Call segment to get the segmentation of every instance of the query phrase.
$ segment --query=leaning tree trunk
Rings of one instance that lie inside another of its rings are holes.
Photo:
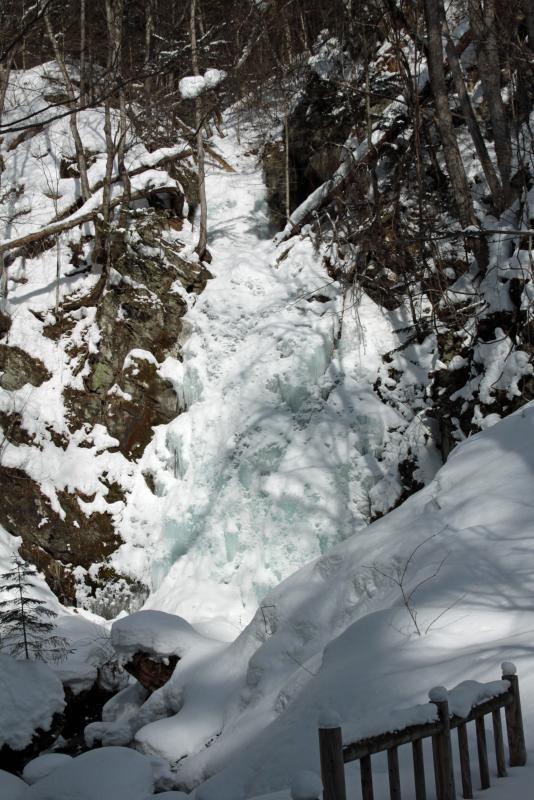
[[[430,83],[435,103],[437,125],[440,135],[447,167],[460,222],[465,227],[475,224],[476,219],[473,207],[471,193],[454,130],[452,115],[450,108],[444,69],[441,25],[440,0],[424,0],[424,6],[428,37],[428,62]]]
[[[205,258],[207,251],[207,203],[205,187],[205,158],[202,131],[202,103],[200,97],[195,97],[195,120],[199,200],[200,208],[199,238],[196,251],[201,260]],[[199,76],[198,55],[196,29],[196,16],[197,0],[191,0],[190,13],[190,29],[192,64],[192,71],[195,76]]]
[[[446,39],[446,53],[456,91],[459,99],[462,112],[464,116],[480,162],[493,198],[495,208],[502,213],[504,209],[504,197],[502,187],[490,157],[470,100],[460,62],[456,49],[445,19],[444,23]]]
[[[501,94],[501,71],[498,47],[496,5],[495,0],[484,0],[483,8],[480,0],[469,0],[469,14],[471,28],[475,39],[479,72],[484,97],[488,108],[493,132],[495,151],[503,189],[505,203],[510,203],[511,197],[512,147],[507,113]]]
[[[7,56],[6,62],[3,67],[0,64],[0,125],[2,124],[3,114],[13,57],[13,52]],[[7,310],[8,281],[7,274],[7,269],[5,263],[4,253],[0,251],[0,313],[5,314]],[[2,168],[0,164],[0,189],[1,185]]]

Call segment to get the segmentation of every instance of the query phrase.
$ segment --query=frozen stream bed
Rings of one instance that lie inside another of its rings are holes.
[[[400,489],[384,455],[392,441],[389,431],[406,427],[406,421],[381,402],[372,388],[383,353],[399,344],[393,331],[394,321],[364,295],[358,306],[329,278],[308,237],[299,237],[277,249],[274,245],[261,169],[251,133],[239,146],[231,129],[215,144],[236,171],[232,174],[210,163],[207,184],[212,279],[186,315],[187,340],[183,348],[183,362],[167,369],[186,411],[168,426],[159,429],[140,466],[154,474],[158,497],[149,494],[141,477],[123,527],[128,544],[117,555],[118,566],[144,576],[154,588],[147,606],[181,614],[194,623],[212,622],[223,617],[226,636],[235,635],[249,620],[262,597],[283,578],[368,523],[370,508],[395,503]],[[428,463],[430,478],[437,464]]]

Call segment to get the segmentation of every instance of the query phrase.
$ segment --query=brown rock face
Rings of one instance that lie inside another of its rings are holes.
[[[52,507],[48,498],[41,491],[39,485],[20,470],[4,467],[0,471],[0,490],[3,500],[0,506],[0,522],[8,532],[21,536],[23,540],[21,554],[45,572],[49,584],[61,601],[69,603],[74,601],[74,583],[67,565],[80,565],[86,568],[105,559],[119,544],[120,540],[114,530],[110,514],[96,512],[87,517],[79,507],[76,495],[58,491],[58,499],[66,514],[63,520]]]
[[[186,262],[174,252],[166,251],[164,259],[160,254],[160,236],[167,220],[156,217],[148,227],[139,227],[140,241],[138,252],[118,238],[113,244],[114,281],[99,302],[96,319],[100,333],[99,352],[88,356],[89,375],[84,379],[85,391],[69,389],[64,394],[68,411],[69,426],[73,431],[85,424],[103,424],[112,436],[118,439],[120,451],[130,460],[140,458],[151,438],[153,426],[170,422],[181,412],[173,386],[158,375],[158,366],[169,353],[177,355],[183,317],[187,310],[187,304],[174,287],[178,281],[187,292],[201,292],[210,276],[202,265]],[[142,350],[152,355],[153,359],[135,358],[124,368],[126,358],[132,350]]]
[[[179,245],[168,244],[166,233],[173,219],[180,223],[184,197],[180,192],[154,192],[146,198],[153,210],[144,213],[131,224],[130,235],[116,234],[110,244],[111,273],[107,281],[98,283],[86,294],[66,299],[54,322],[43,324],[43,335],[52,340],[62,339],[73,375],[83,374],[83,384],[65,386],[58,401],[63,403],[69,432],[47,429],[54,447],[67,449],[72,433],[101,424],[117,442],[116,448],[130,461],[138,461],[151,440],[154,427],[172,421],[181,411],[173,386],[159,374],[159,366],[169,354],[179,359],[183,317],[188,307],[183,293],[201,293],[210,275],[202,264],[187,262],[179,256]],[[105,616],[114,616],[122,609],[134,606],[144,598],[144,586],[126,576],[117,574],[107,560],[122,542],[115,529],[117,517],[101,509],[86,516],[77,500],[92,501],[78,491],[56,491],[63,514],[58,515],[36,481],[22,470],[0,465],[0,523],[8,532],[22,538],[21,554],[44,572],[47,582],[62,602],[75,605],[78,597],[86,596],[88,605]],[[14,392],[26,384],[38,386],[51,377],[44,364],[20,348],[0,343],[0,388]],[[14,410],[0,413],[0,427],[5,440],[16,446],[41,448],[39,436],[24,429],[23,417]],[[96,307],[95,322],[98,329],[98,352],[83,340],[70,338],[81,308]],[[97,478],[107,488],[106,503],[127,502],[125,489],[117,484],[109,485],[105,472]],[[88,570],[82,592],[77,592],[73,572],[77,566]],[[159,664],[159,676],[148,682],[155,685],[174,666]],[[84,249],[73,254],[83,268]],[[0,334],[8,328],[8,320],[0,320]]]
[[[178,656],[172,655],[165,659],[166,663],[161,659],[143,652],[136,652],[130,661],[124,665],[126,671],[136,678],[143,687],[149,691],[153,692],[165,685],[172,675],[179,660]]]
[[[10,347],[0,343],[0,369],[3,373],[0,379],[0,385],[4,390],[11,391],[18,390],[28,383],[34,386],[39,386],[46,380],[50,379],[50,374],[42,362],[38,359],[34,358],[27,353],[16,346]]]

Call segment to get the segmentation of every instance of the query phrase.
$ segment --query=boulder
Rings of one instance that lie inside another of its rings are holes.
[[[178,656],[174,655],[166,657],[159,657],[143,652],[136,652],[129,661],[124,663],[124,669],[137,679],[140,684],[151,693],[165,685],[172,675],[179,660]]]

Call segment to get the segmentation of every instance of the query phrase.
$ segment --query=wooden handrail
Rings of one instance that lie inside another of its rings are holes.
[[[357,742],[344,745],[343,750],[344,762],[346,763],[396,747],[442,733],[442,723],[437,721],[407,727],[399,731],[391,732],[360,740]],[[459,717],[454,715],[450,717],[450,728],[454,729],[468,722],[476,720],[478,716],[483,716],[496,710],[511,705],[514,700],[510,690],[504,694],[475,706],[467,717]]]
[[[498,777],[506,777],[506,771],[501,714],[501,709],[505,710],[510,766],[521,766],[527,762],[518,681],[514,665],[506,661],[503,666],[503,679],[509,682],[509,688],[499,695],[474,705],[466,717],[449,714],[448,692],[442,688],[431,693],[431,700],[436,706],[438,719],[427,723],[408,726],[400,730],[381,734],[342,745],[342,732],[339,721],[319,729],[321,768],[325,800],[346,800],[344,765],[359,759],[363,800],[374,800],[371,755],[387,752],[390,800],[401,800],[401,789],[398,754],[398,747],[407,744],[412,745],[416,800],[427,800],[422,741],[431,737],[437,800],[456,800],[451,733],[457,729],[463,798],[473,798],[467,731],[467,723],[475,722],[481,789],[491,786],[484,718],[491,714]]]

